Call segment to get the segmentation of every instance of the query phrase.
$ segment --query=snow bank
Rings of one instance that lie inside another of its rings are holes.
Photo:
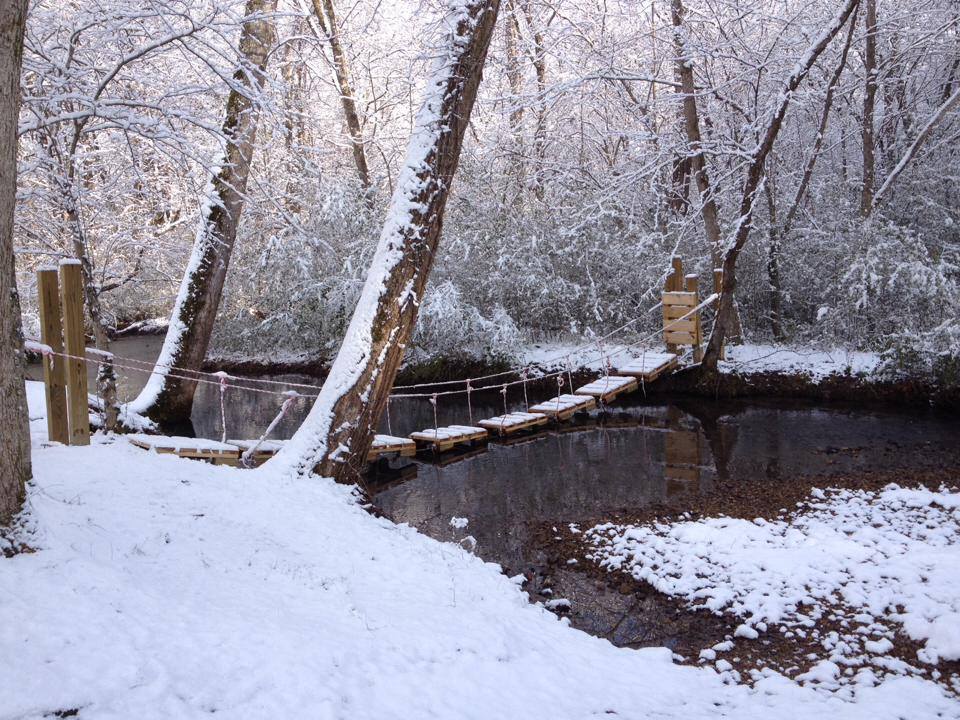
[[[854,702],[769,676],[752,688],[725,684],[713,670],[673,665],[669,650],[624,650],[570,628],[528,598],[496,565],[486,564],[455,545],[443,544],[361,510],[347,488],[316,478],[298,479],[206,464],[145,452],[121,440],[109,445],[97,435],[92,446],[36,448],[34,455],[35,481],[29,489],[26,539],[38,551],[0,560],[1,718],[39,718],[56,711],[80,708],[79,718],[268,718],[477,718],[543,716],[559,718],[614,717],[712,718],[720,714],[740,718],[916,718],[955,714],[959,707],[934,684],[915,678],[893,678],[874,688],[857,688]]]
[[[813,382],[820,382],[832,375],[844,375],[867,376],[877,372],[880,365],[879,354],[839,349],[828,351],[789,348],[780,346],[745,344],[727,347],[726,360],[719,364],[721,372],[744,374],[766,373],[770,372],[806,376]]]
[[[769,624],[783,625],[780,631],[803,636],[823,618],[840,622],[850,632],[838,637],[836,632],[825,634],[822,643],[831,661],[852,665],[856,656],[887,654],[897,625],[913,639],[926,643],[917,658],[924,663],[960,658],[960,494],[948,491],[910,490],[891,485],[881,492],[839,490],[814,492],[814,500],[800,507],[794,514],[772,522],[722,517],[649,526],[595,525],[584,536],[594,549],[591,557],[605,567],[626,571],[667,594],[686,598],[695,606],[732,614],[745,620],[735,635],[752,639]]]

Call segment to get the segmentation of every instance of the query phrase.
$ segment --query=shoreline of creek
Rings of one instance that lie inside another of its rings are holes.
[[[699,655],[702,649],[736,640],[736,650],[723,655],[748,684],[752,669],[769,668],[793,678],[804,673],[825,657],[823,646],[815,636],[786,638],[777,625],[752,640],[736,637],[736,628],[743,620],[733,615],[692,608],[688,601],[661,593],[645,581],[635,579],[629,572],[604,568],[587,557],[591,552],[581,533],[572,531],[570,522],[583,529],[602,523],[636,525],[724,516],[735,518],[773,520],[810,497],[811,490],[831,488],[877,491],[892,483],[907,487],[960,489],[960,466],[923,468],[907,476],[901,471],[799,476],[785,480],[739,480],[733,485],[723,484],[684,500],[682,507],[671,503],[653,503],[644,508],[607,513],[600,517],[541,523],[532,530],[529,552],[538,560],[536,568],[524,571],[525,587],[533,601],[547,603],[561,596],[572,603],[552,611],[569,619],[573,626],[624,647],[668,647],[674,654],[675,661],[695,666],[704,664]],[[916,668],[947,691],[960,696],[960,661],[941,661],[935,665],[917,664],[917,651],[923,646],[898,629],[887,655]],[[606,632],[598,632],[597,621],[606,605],[622,618],[607,622]],[[822,617],[817,626],[821,635],[831,631],[851,632]],[[634,623],[634,636],[624,642],[622,628]],[[831,453],[858,453],[861,448],[834,448]]]

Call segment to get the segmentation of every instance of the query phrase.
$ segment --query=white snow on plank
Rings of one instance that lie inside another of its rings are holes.
[[[410,438],[392,436],[383,434],[379,434],[375,436],[372,446],[373,449],[403,445],[407,445],[411,443]]]
[[[564,394],[542,402],[530,407],[531,412],[546,413],[551,413],[561,412],[583,406],[588,406],[592,404],[592,398],[588,396],[580,396],[572,394]]]
[[[541,413],[514,412],[498,416],[480,421],[480,425],[487,428],[497,428],[501,427],[506,428],[512,427],[538,421],[547,417]]]
[[[598,396],[630,386],[636,385],[636,378],[631,377],[611,376],[607,376],[593,381],[575,390],[575,394],[583,395]]]
[[[423,440],[453,440],[477,434],[481,434],[486,435],[486,430],[479,427],[452,425],[453,426],[427,429],[417,432],[411,434],[411,438]]]
[[[193,450],[203,452],[235,454],[239,451],[235,445],[211,439],[176,436],[165,436],[134,433],[125,436],[130,442],[139,446],[163,452],[176,452]]]
[[[618,372],[625,373],[650,373],[669,363],[673,362],[677,359],[677,355],[671,353],[651,352],[632,359],[617,367]]]

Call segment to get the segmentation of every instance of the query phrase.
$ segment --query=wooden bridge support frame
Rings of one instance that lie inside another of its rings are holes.
[[[83,288],[80,262],[67,260],[60,263],[59,274],[53,269],[42,269],[37,272],[41,334],[41,341],[56,353],[63,353],[74,357],[66,358],[59,355],[45,356],[43,360],[48,434],[49,439],[71,445],[90,445],[87,368],[83,359],[85,350]]]
[[[671,259],[671,271],[666,278],[662,302],[663,306],[664,338],[668,351],[680,354],[683,346],[693,346],[693,361],[700,362],[703,356],[703,342],[702,319],[699,311],[690,317],[677,321],[699,304],[698,279],[696,274],[684,275],[682,258],[674,255]],[[722,271],[716,268],[713,275],[714,281],[714,292],[719,293],[722,286]]]
[[[44,377],[48,440],[69,444],[65,364],[62,357],[44,355],[42,361]],[[56,353],[63,353],[63,344],[58,273],[56,268],[45,268],[37,271],[38,302],[40,320],[41,342],[49,347]]]

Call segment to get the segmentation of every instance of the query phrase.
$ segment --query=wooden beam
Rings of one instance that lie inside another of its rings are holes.
[[[69,430],[67,404],[65,364],[63,357],[44,355],[42,361],[43,367],[47,416],[48,440],[69,445]],[[58,272],[56,268],[45,268],[37,271],[38,301],[41,335],[41,342],[51,348],[54,353],[63,353],[64,348],[63,341],[59,291]]]
[[[83,289],[80,262],[68,260],[60,263],[60,286],[63,315],[64,347],[67,354],[75,357],[65,359],[65,363],[68,404],[69,445],[90,445],[90,429],[88,411],[88,387],[86,363],[83,359],[85,350],[83,307]]]

